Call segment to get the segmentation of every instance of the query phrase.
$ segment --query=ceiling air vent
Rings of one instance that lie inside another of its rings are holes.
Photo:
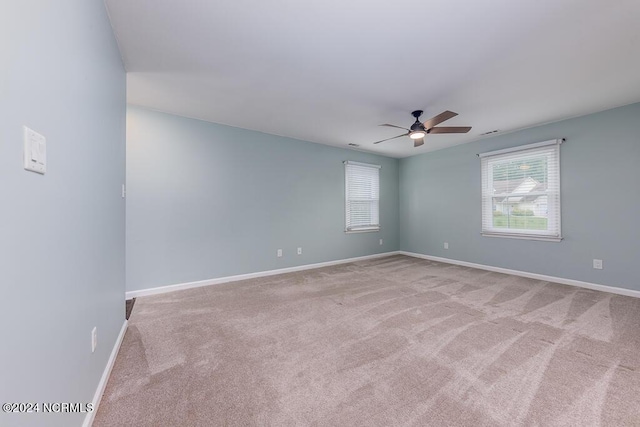
[[[349,143],[348,145],[354,147],[358,147],[361,145],[353,143]]]
[[[490,131],[480,134],[480,136],[483,136],[497,133],[500,131],[497,129],[495,130]]]

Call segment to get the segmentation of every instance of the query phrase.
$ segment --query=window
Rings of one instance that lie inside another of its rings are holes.
[[[481,154],[482,192],[482,234],[486,236],[510,237],[557,241],[561,241],[560,188],[560,145],[563,140],[559,139]]]
[[[379,217],[379,174],[380,166],[354,162],[349,161],[345,161],[345,171],[346,225],[345,232],[376,231],[380,230]]]

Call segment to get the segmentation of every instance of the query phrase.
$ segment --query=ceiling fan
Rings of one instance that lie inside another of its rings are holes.
[[[375,142],[373,143],[376,144],[401,137],[408,136],[414,140],[414,148],[424,144],[424,137],[428,134],[464,133],[470,132],[471,127],[434,127],[437,125],[458,115],[456,112],[446,111],[422,123],[418,120],[424,111],[420,110],[416,110],[411,113],[414,118],[416,119],[413,125],[408,129],[403,127],[390,124],[381,124],[380,126],[394,127],[407,130],[407,133]]]

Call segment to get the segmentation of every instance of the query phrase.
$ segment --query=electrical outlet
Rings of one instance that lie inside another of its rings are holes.
[[[593,259],[593,268],[596,269],[603,269],[603,261],[599,259]]]
[[[444,242],[444,249],[449,249],[449,245],[448,242]]]
[[[379,245],[383,245],[383,239],[379,239]]]
[[[94,327],[91,332],[91,349],[92,353],[95,352],[96,346],[97,348],[97,327]]]
[[[298,255],[302,255],[302,248],[300,247],[297,248],[297,253]]]
[[[283,255],[282,249],[278,249],[277,252],[277,257],[282,257]]]

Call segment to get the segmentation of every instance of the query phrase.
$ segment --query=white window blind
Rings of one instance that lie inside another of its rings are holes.
[[[560,189],[560,145],[563,140],[559,139],[481,154],[482,192],[482,234],[486,236],[511,237],[558,241],[562,239],[561,232]]]
[[[346,231],[376,231],[380,229],[379,218],[379,174],[380,166],[355,162],[345,161],[345,175],[346,217]]]

